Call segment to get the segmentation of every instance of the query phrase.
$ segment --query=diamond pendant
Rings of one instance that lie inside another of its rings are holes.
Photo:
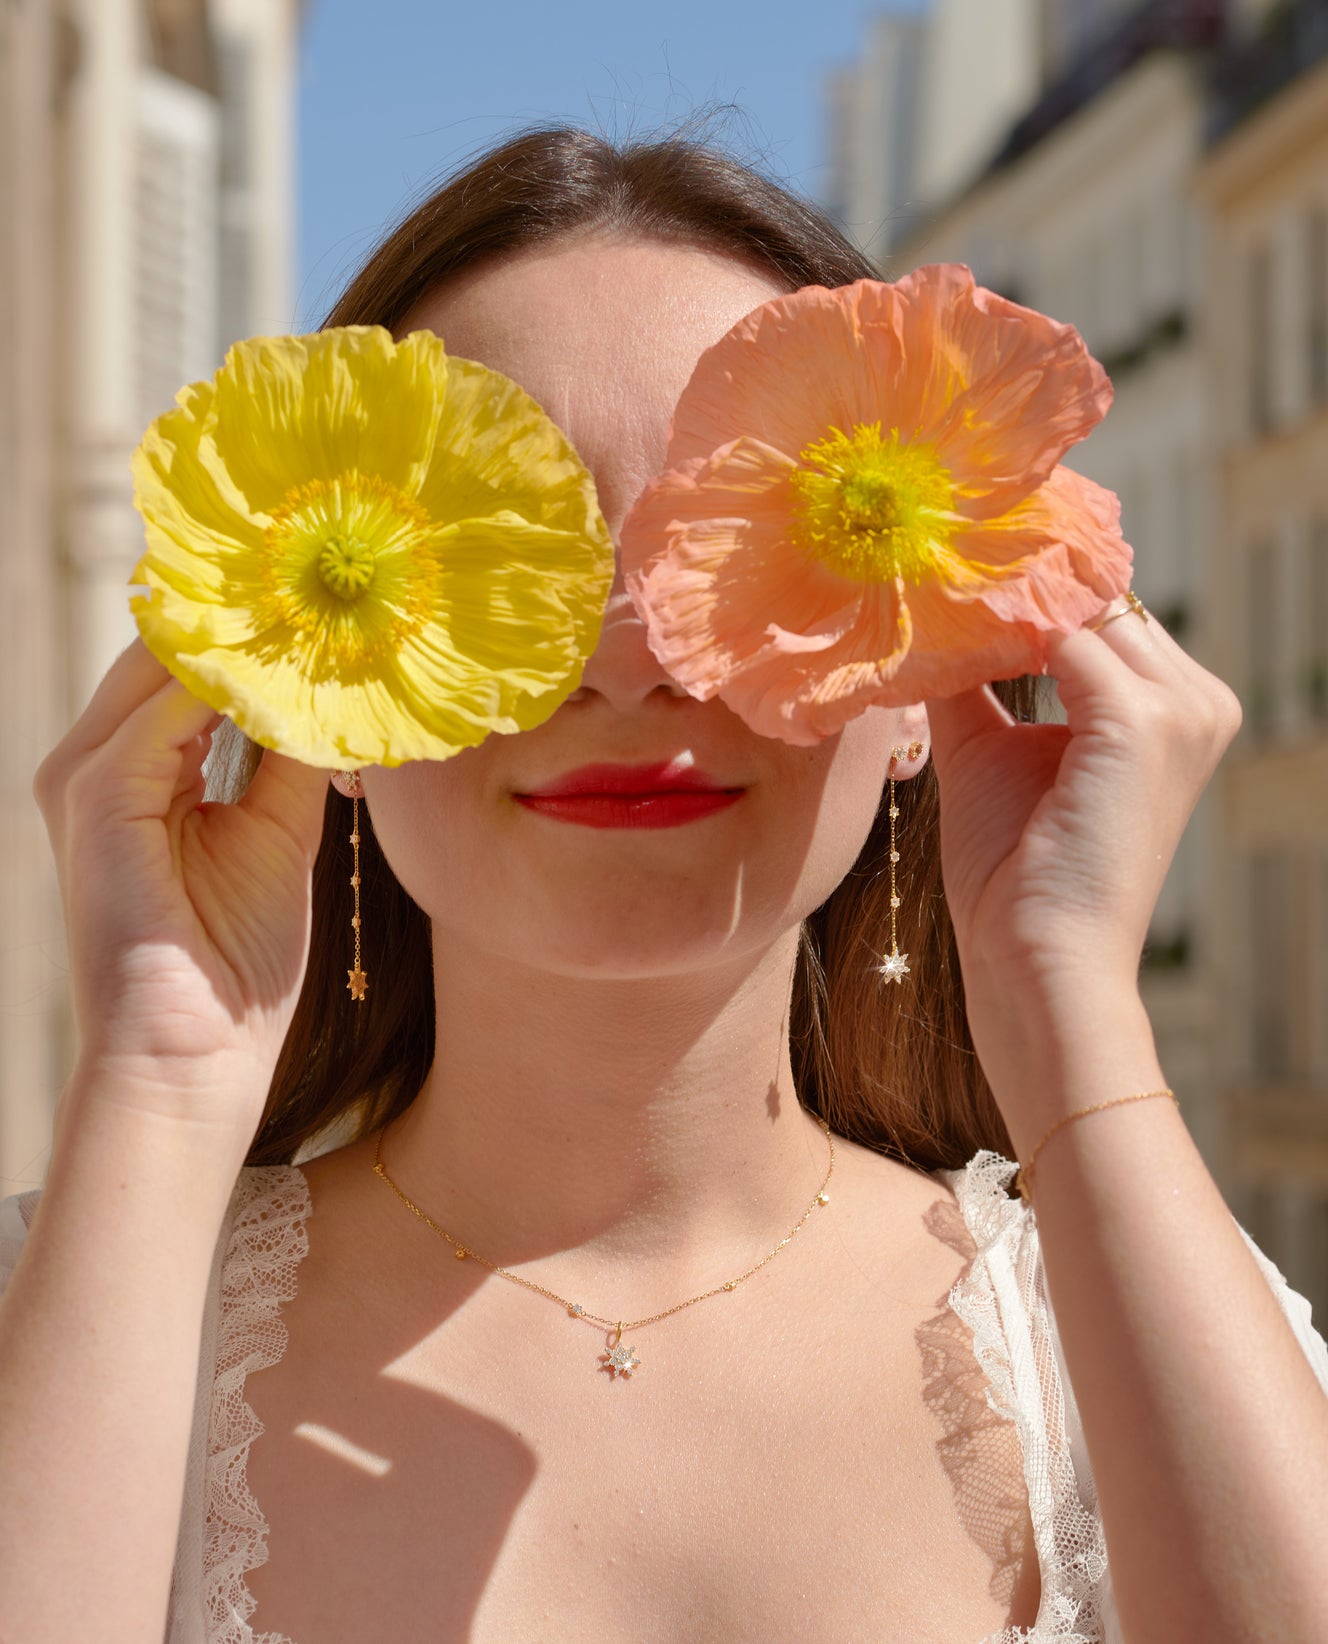
[[[875,968],[886,982],[891,981],[902,984],[903,977],[911,972],[906,962],[908,954],[901,954],[896,951],[885,957],[884,962]]]
[[[635,1357],[633,1349],[622,1344],[622,1325],[619,1323],[606,1352],[601,1355],[601,1367],[608,1370],[612,1379],[619,1377],[630,1378],[633,1370],[640,1367],[641,1361]]]

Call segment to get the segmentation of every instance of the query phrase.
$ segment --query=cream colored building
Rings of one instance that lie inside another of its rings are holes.
[[[1211,147],[1195,179],[1195,195],[1210,219],[1209,391],[1215,410],[1218,461],[1214,636],[1222,671],[1238,687],[1247,713],[1242,733],[1220,776],[1222,869],[1210,888],[1223,962],[1220,1054],[1229,1109],[1232,1177],[1252,1230],[1319,1307],[1328,1309],[1328,38],[1320,5],[1318,38],[1292,13],[1233,53],[1218,77]]]
[[[926,14],[881,12],[868,23],[862,58],[832,76],[828,94],[831,158],[828,208],[871,256],[884,260],[894,245],[980,174],[1016,119],[1036,96],[1039,84],[1039,17],[1042,0],[933,0]]]
[[[125,586],[142,540],[128,470],[129,456],[150,419],[169,407],[178,386],[211,373],[235,337],[292,325],[294,55],[300,8],[295,0],[29,0],[0,9],[0,336],[0,538],[7,597],[10,709],[0,722],[0,775],[7,845],[0,857],[0,903],[6,913],[0,972],[0,1197],[42,1179],[53,1107],[73,1054],[62,925],[45,835],[30,790],[36,764],[73,720],[132,631]]]

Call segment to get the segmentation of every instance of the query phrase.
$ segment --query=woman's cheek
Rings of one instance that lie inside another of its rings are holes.
[[[444,885],[454,890],[474,847],[469,837],[475,826],[477,797],[467,798],[472,785],[462,764],[463,754],[445,764],[432,762],[413,763],[388,771],[373,771],[365,778],[366,798],[378,851],[404,890],[432,918],[438,909]]]
[[[865,716],[851,723],[843,732],[812,749],[788,748],[772,777],[767,804],[762,807],[764,876],[772,902],[783,903],[785,921],[797,924],[826,899],[847,874],[863,848],[876,817],[888,767],[892,721],[882,713],[883,724],[868,724]]]

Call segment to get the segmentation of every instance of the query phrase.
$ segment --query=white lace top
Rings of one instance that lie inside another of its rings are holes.
[[[1094,1481],[1045,1283],[1034,1213],[1006,1192],[1018,1166],[993,1152],[980,1151],[964,1169],[935,1173],[952,1188],[977,1247],[976,1259],[950,1292],[949,1303],[972,1331],[975,1354],[988,1382],[988,1403],[1015,1423],[1019,1435],[1041,1576],[1040,1608],[1032,1629],[1008,1628],[973,1644],[1121,1644]],[[280,1361],[287,1340],[280,1307],[296,1295],[299,1266],[308,1249],[309,1190],[303,1171],[294,1166],[242,1169],[218,1242],[205,1318],[196,1406],[166,1644],[297,1644],[279,1633],[255,1633],[247,1622],[254,1608],[245,1577],[267,1559],[267,1524],[245,1478],[249,1446],[262,1428],[244,1397],[247,1375]],[[1240,1229],[1327,1394],[1328,1347],[1312,1325],[1310,1305]],[[0,1202],[0,1291],[14,1265],[39,1196],[36,1192]]]

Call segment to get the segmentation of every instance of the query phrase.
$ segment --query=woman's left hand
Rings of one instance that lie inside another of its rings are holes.
[[[1091,983],[1096,994],[1135,990],[1142,946],[1167,871],[1192,810],[1242,721],[1232,690],[1189,657],[1158,620],[1127,612],[1102,628],[1054,637],[1047,671],[1056,678],[1067,724],[1017,725],[986,687],[927,703],[941,802],[941,847],[945,888],[972,1007],[974,988],[997,987],[1008,1003],[1011,987],[1059,1000]]]

